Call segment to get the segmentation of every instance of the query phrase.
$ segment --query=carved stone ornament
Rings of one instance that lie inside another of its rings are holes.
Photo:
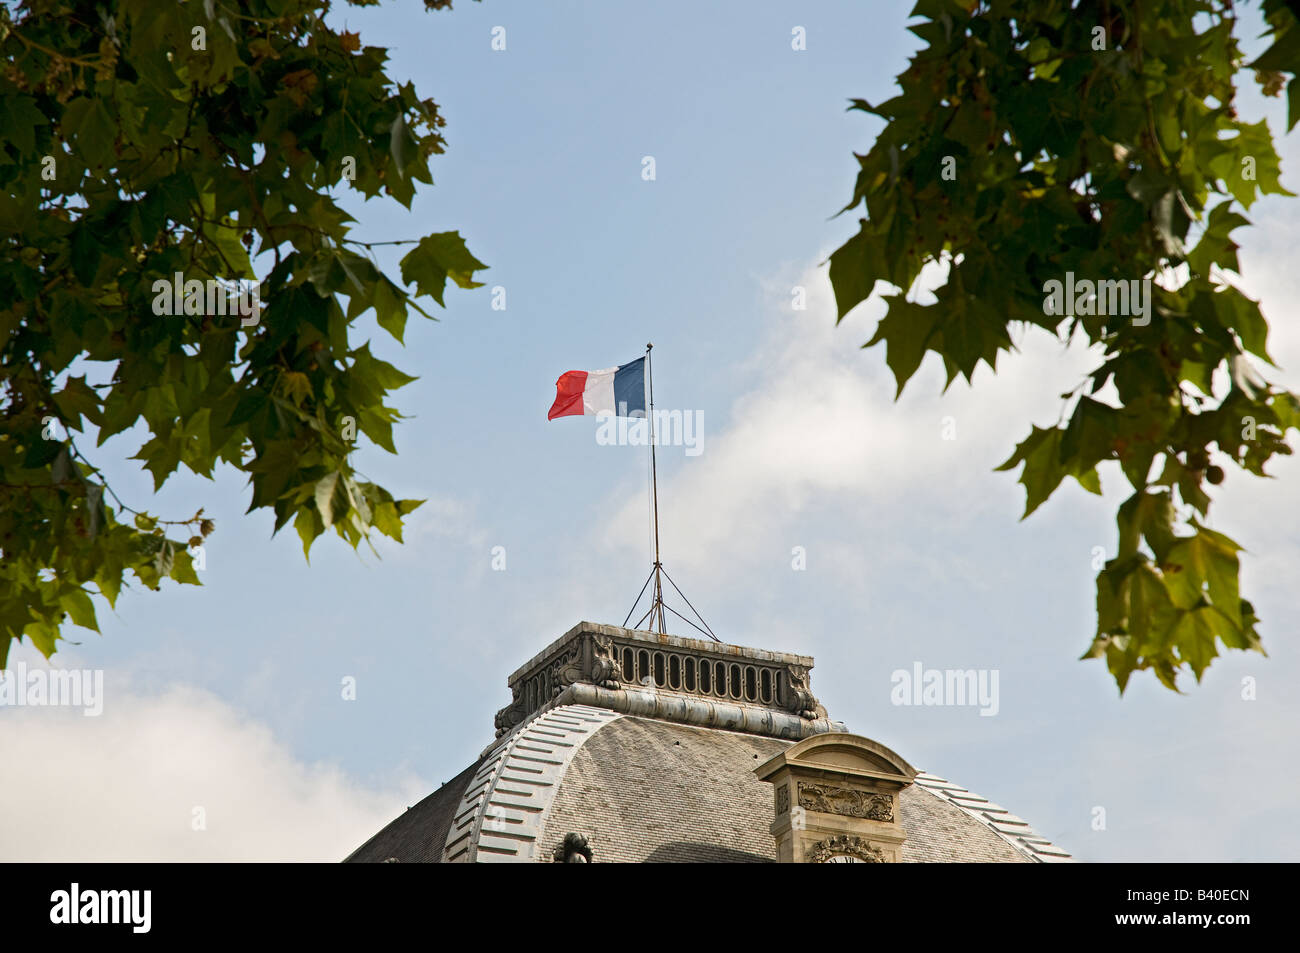
[[[808,810],[830,814],[888,822],[894,821],[892,796],[884,794],[875,794],[842,786],[826,784],[801,783],[799,785],[799,805]]]
[[[569,647],[567,651],[556,658],[548,666],[550,697],[556,697],[573,682],[583,680],[583,674],[581,662],[581,644],[575,643]]]
[[[850,862],[882,863],[886,862],[884,854],[880,849],[873,847],[863,838],[846,835],[838,835],[816,843],[807,852],[807,861],[811,863]]]
[[[786,666],[786,674],[791,696],[788,700],[789,709],[796,712],[805,720],[825,719],[828,713],[811,692],[809,686],[809,676],[810,670],[807,666],[791,664]]]
[[[789,786],[782,784],[777,788],[776,799],[776,808],[777,814],[784,814],[788,812],[790,807]]]
[[[561,845],[553,853],[553,860],[557,863],[593,863],[593,853],[585,836],[575,833],[567,833]]]
[[[621,689],[620,668],[617,657],[617,649],[612,637],[598,634],[592,637],[592,650],[593,660],[590,682],[610,690]]]
[[[500,709],[496,714],[494,720],[496,731],[496,736],[500,737],[505,734],[524,721],[526,714],[524,700],[520,696],[520,687],[516,685],[512,689],[513,700],[511,704]]]

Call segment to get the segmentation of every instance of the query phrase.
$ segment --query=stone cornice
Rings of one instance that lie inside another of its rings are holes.
[[[846,731],[844,724],[826,718],[806,719],[791,712],[785,712],[764,706],[712,700],[651,689],[610,690],[593,685],[579,683],[567,687],[555,701],[556,705],[580,704],[612,710],[624,714],[658,719],[684,724],[796,740],[823,733]]]

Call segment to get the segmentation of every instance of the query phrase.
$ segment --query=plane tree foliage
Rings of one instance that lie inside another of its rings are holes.
[[[383,273],[368,245],[349,237],[353,219],[338,204],[348,192],[410,206],[419,183],[431,184],[428,161],[445,146],[437,104],[386,73],[386,51],[325,23],[331,4],[317,0],[28,0],[0,7],[0,595],[0,668],[14,639],[27,638],[48,657],[71,624],[97,630],[96,605],[114,604],[126,585],[199,584],[194,558],[216,526],[203,514],[151,513],[142,501],[120,500],[102,470],[107,455],[134,456],[159,488],[182,468],[208,479],[223,464],[248,475],[250,512],[269,510],[276,531],[293,522],[306,550],[329,529],[355,547],[376,532],[401,540],[404,519],[421,501],[396,498],[354,468],[360,438],[391,453],[398,412],[389,395],[414,379],[376,356],[353,325],[367,311],[400,343],[411,311],[427,318],[450,282],[469,289],[483,267],[454,230],[414,235],[396,277]],[[448,7],[450,0],[425,0],[429,9]]]
[[[886,309],[866,347],[882,343],[900,394],[928,352],[940,356],[949,385],[1014,348],[1012,333],[1044,333],[1093,347],[1100,363],[1064,395],[1060,420],[1035,424],[999,470],[1020,469],[1028,517],[1068,478],[1100,495],[1102,475],[1126,481],[1130,495],[1117,507],[1117,542],[1096,579],[1096,631],[1084,658],[1103,659],[1122,694],[1134,671],[1150,671],[1170,690],[1188,668],[1197,681],[1224,649],[1263,651],[1256,613],[1240,587],[1240,544],[1207,524],[1214,490],[1232,473],[1261,478],[1274,455],[1289,454],[1288,431],[1300,427],[1300,400],[1269,382],[1268,324],[1258,303],[1242,292],[1235,234],[1250,224],[1244,213],[1264,194],[1286,195],[1270,128],[1237,112],[1237,82],[1257,82],[1266,96],[1286,96],[1288,133],[1300,117],[1300,32],[1293,4],[1266,0],[1248,22],[1230,0],[921,0],[912,11],[921,47],[898,77],[899,95],[878,104],[853,99],[851,107],[883,120],[883,128],[860,164],[849,210],[860,210],[860,230],[830,257],[830,274],[840,319],[879,288]],[[1151,280],[1149,314],[1126,310],[1113,283]],[[1267,29],[1262,55],[1248,62],[1238,38],[1262,14]],[[1050,296],[1082,278],[1074,302]],[[920,303],[925,266],[935,302]]]

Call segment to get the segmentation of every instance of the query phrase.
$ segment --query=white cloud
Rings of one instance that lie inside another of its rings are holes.
[[[944,395],[942,365],[930,355],[897,404],[893,376],[885,365],[883,347],[861,350],[885,306],[874,298],[837,327],[826,270],[810,267],[795,279],[765,284],[771,305],[762,342],[746,364],[745,376],[758,382],[734,402],[725,428],[708,431],[704,453],[662,483],[671,505],[660,508],[664,537],[672,543],[672,563],[696,567],[742,566],[749,555],[783,544],[791,525],[813,506],[834,506],[844,519],[889,519],[890,508],[923,492],[950,502],[949,518],[971,519],[998,484],[1014,490],[1014,476],[990,473],[1028,433],[1030,423],[1053,424],[1061,409],[1060,393],[1075,386],[1099,359],[1081,346],[1066,348],[1045,333],[1034,332],[1019,352],[1001,356],[996,377],[981,365],[973,387],[958,379]],[[637,540],[646,515],[643,499],[623,500],[603,540]],[[788,286],[799,283],[808,289],[808,309],[794,314],[789,309]],[[943,439],[945,418],[952,418],[956,439]]]
[[[5,818],[5,836],[0,841],[0,862],[206,861],[339,861],[430,788],[409,778],[384,791],[359,785],[333,764],[301,762],[264,727],[210,693],[178,684],[160,695],[139,695],[110,683],[104,713],[96,719],[70,709],[12,708],[1,711],[0,758],[7,776],[23,782],[0,784],[0,816]],[[204,811],[206,830],[193,830],[196,807]]]

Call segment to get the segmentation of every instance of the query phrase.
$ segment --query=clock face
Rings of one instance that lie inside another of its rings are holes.
[[[832,854],[824,863],[864,863],[864,861],[855,856],[847,854]]]

